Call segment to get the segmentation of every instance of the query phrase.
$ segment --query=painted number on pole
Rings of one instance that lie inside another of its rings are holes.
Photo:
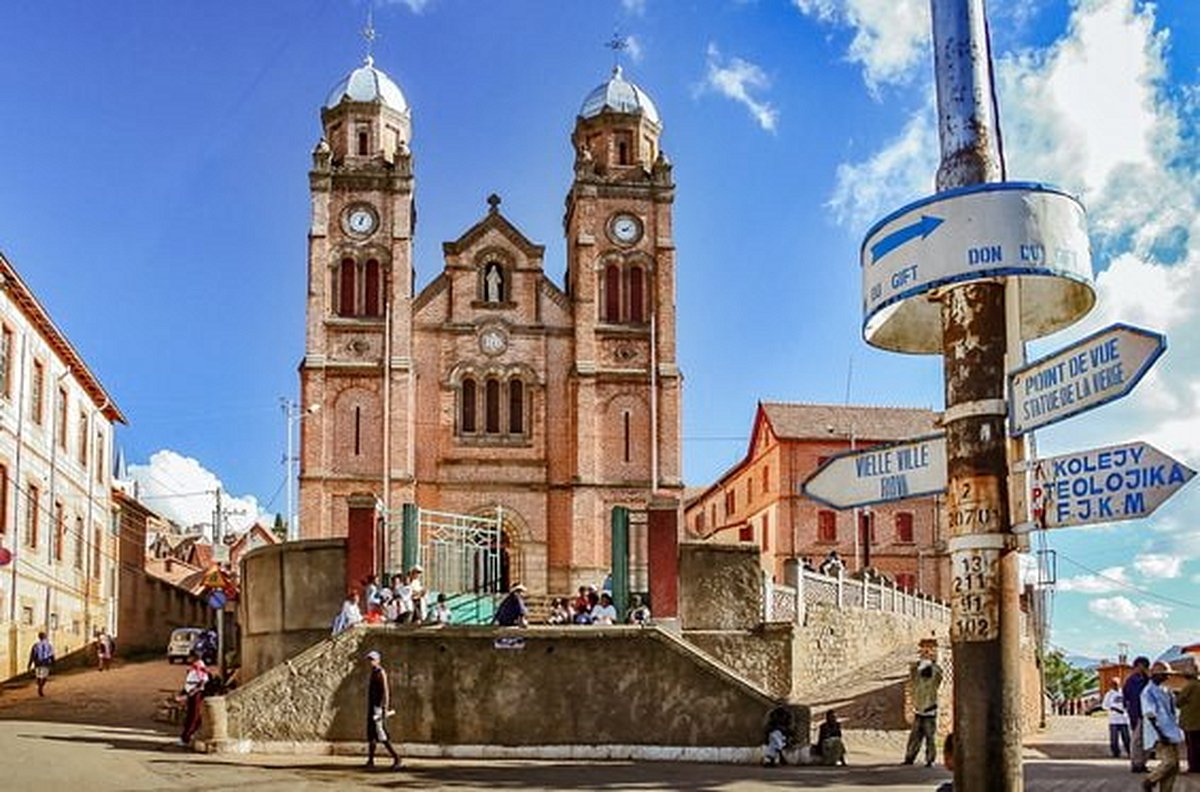
[[[953,573],[951,641],[984,641],[996,639],[999,634],[998,614],[999,568],[1000,550],[984,548],[957,551],[952,554]]]
[[[1167,347],[1162,334],[1118,323],[1012,373],[1010,383],[1009,433],[1016,436],[1081,413],[1128,395]]]

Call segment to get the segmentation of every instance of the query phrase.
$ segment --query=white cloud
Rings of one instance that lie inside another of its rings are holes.
[[[394,5],[405,5],[413,14],[421,14],[432,2],[432,0],[381,0],[383,2]]]
[[[647,0],[621,0],[621,6],[625,12],[632,15],[641,16],[645,13]]]
[[[637,63],[641,62],[643,58],[644,52],[643,46],[639,38],[633,35],[627,35],[625,38],[625,50],[628,54],[632,62]]]
[[[931,31],[928,0],[793,0],[794,5],[803,13],[824,22],[854,28],[854,35],[848,47],[847,60],[862,65],[865,80],[872,93],[877,93],[880,86],[891,83],[904,83],[911,79],[915,66],[928,66]]]
[[[206,534],[210,536],[215,509],[215,490],[224,488],[219,478],[193,458],[184,456],[172,450],[165,449],[152,454],[147,465],[132,465],[128,467],[129,477],[137,484],[137,497],[159,515],[184,527],[200,525],[207,526]],[[234,533],[241,533],[258,520],[270,524],[273,516],[261,512],[257,499],[252,495],[234,497],[222,491],[222,506],[227,516],[227,528]]]
[[[1171,579],[1180,577],[1183,559],[1171,555],[1156,553],[1149,553],[1136,556],[1133,563],[1139,574],[1146,578],[1161,579]]]
[[[1088,603],[1088,608],[1093,614],[1112,621],[1123,626],[1137,634],[1143,639],[1153,641],[1164,641],[1167,636],[1165,621],[1168,617],[1171,609],[1162,605],[1144,602],[1136,603],[1123,596],[1115,596],[1110,598],[1098,598]]]
[[[1100,570],[1098,575],[1089,574],[1060,580],[1057,585],[1058,590],[1068,592],[1075,592],[1087,594],[1104,594],[1127,589],[1132,584],[1128,578],[1124,567],[1116,566]]]
[[[766,74],[758,65],[735,56],[724,58],[715,44],[709,44],[707,51],[707,71],[704,82],[700,87],[700,92],[711,90],[745,106],[760,127],[769,132],[775,132],[779,112],[767,101],[756,98],[751,94],[769,89],[770,81]]]

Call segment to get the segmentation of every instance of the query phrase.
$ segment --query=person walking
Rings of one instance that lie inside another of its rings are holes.
[[[396,771],[401,765],[401,759],[391,743],[385,724],[386,718],[395,713],[390,709],[390,691],[386,673],[382,666],[381,655],[378,651],[370,650],[365,657],[370,665],[367,702],[367,728],[368,757],[364,767],[375,768],[376,745],[381,743],[393,759],[391,769]]]
[[[1179,713],[1179,724],[1185,735],[1187,764],[1187,773],[1192,774],[1200,773],[1200,679],[1197,679],[1197,670],[1195,664],[1187,675],[1190,679],[1177,694],[1177,702]]]
[[[1135,773],[1144,773],[1148,772],[1142,721],[1141,695],[1149,680],[1148,673],[1150,662],[1146,656],[1138,656],[1133,660],[1132,669],[1122,688],[1123,698],[1131,732],[1130,755],[1131,771]]]
[[[180,737],[180,745],[188,746],[201,726],[204,692],[209,680],[209,674],[208,669],[200,655],[194,650],[189,653],[188,659],[189,665],[184,681],[182,692],[185,702],[185,710],[182,731]]]
[[[1150,667],[1150,680],[1141,694],[1141,705],[1145,751],[1155,751],[1158,764],[1142,783],[1142,790],[1153,790],[1157,784],[1159,792],[1171,792],[1179,772],[1179,745],[1184,741],[1184,733],[1180,727],[1173,695],[1164,687],[1164,683],[1171,670],[1165,662],[1157,661]]]
[[[931,767],[936,756],[936,740],[939,690],[943,679],[943,671],[934,659],[922,658],[911,671],[911,684],[914,718],[907,743],[904,764],[909,765],[913,764],[923,741],[925,749],[925,767]]]
[[[44,631],[38,633],[38,640],[31,648],[28,665],[34,672],[37,686],[38,697],[44,696],[44,688],[50,674],[50,670],[55,660],[55,655],[53,647]]]
[[[1102,709],[1108,713],[1110,754],[1114,758],[1120,758],[1122,745],[1127,756],[1130,752],[1130,740],[1129,721],[1120,687],[1119,681],[1115,678],[1110,681],[1110,688],[1106,693],[1101,704]]]
[[[113,652],[113,645],[106,631],[101,630],[97,633],[95,642],[98,667],[98,671],[104,671],[110,668]]]

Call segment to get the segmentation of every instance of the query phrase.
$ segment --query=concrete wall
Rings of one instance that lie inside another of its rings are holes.
[[[137,569],[127,571],[122,569],[119,615],[115,637],[119,654],[126,656],[143,652],[156,651],[165,654],[171,631],[178,627],[215,627],[215,613],[201,597]]]
[[[794,687],[793,672],[795,659],[793,650],[794,636],[792,624],[762,624],[752,630],[687,630],[682,633],[684,639],[740,675],[762,687],[772,695],[782,699],[791,697]]]
[[[655,628],[539,628],[522,631],[477,627],[423,628],[360,626],[316,646],[233,692],[227,699],[228,735],[232,740],[326,742],[363,741],[367,674],[363,653],[374,648],[383,654],[397,715],[391,722],[396,741],[448,745],[548,746],[564,745],[753,746],[760,744],[765,716],[775,701],[763,691],[711,661],[680,640]],[[499,648],[497,638],[520,639],[521,648]]]
[[[762,621],[763,583],[757,546],[751,545],[681,543],[680,548],[679,579],[679,608],[681,625],[684,630],[751,630]]]
[[[344,539],[318,539],[260,547],[247,553],[241,561],[242,596],[239,605],[239,623],[241,627],[241,680],[247,681],[309,647],[326,637],[346,595]]]

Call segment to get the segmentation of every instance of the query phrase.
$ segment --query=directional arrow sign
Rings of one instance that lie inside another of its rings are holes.
[[[1012,373],[1010,377],[1009,434],[1016,436],[1081,413],[1127,395],[1166,349],[1166,337],[1151,331],[1118,323]]]
[[[1195,471],[1143,441],[1101,448],[1035,461],[1030,477],[1030,495],[1031,523],[1036,527],[1055,528],[1115,522],[1147,516],[1195,475]]]
[[[896,443],[877,445],[866,449],[848,452],[831,457],[802,484],[802,492],[808,497],[839,510],[898,500],[927,496],[946,491],[946,447],[944,434],[934,434]]]
[[[896,210],[870,228],[863,240],[860,253],[863,293],[863,334],[868,343],[889,350],[917,353],[941,353],[941,303],[918,297],[934,289],[968,281],[1000,277],[1021,277],[1020,337],[1030,340],[1070,325],[1093,306],[1091,260],[1084,208],[1072,195],[1040,183],[1004,182],[969,186],[935,194]]]

